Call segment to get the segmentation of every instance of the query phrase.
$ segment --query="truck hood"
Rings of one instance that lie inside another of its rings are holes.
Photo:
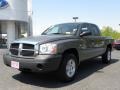
[[[42,44],[52,42],[59,40],[73,39],[77,38],[76,37],[72,35],[43,35],[39,36],[34,36],[20,39],[15,40],[14,43],[21,43],[34,44],[39,44],[37,43]]]

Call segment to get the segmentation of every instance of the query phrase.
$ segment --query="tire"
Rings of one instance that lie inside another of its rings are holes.
[[[76,74],[78,65],[77,64],[77,59],[75,55],[70,53],[71,54],[66,54],[63,56],[63,60],[60,66],[60,68],[58,72],[58,75],[59,79],[65,82],[67,82],[73,80]]]
[[[102,56],[102,62],[106,64],[110,63],[111,59],[111,49],[109,48],[108,47],[106,51]]]
[[[27,74],[32,73],[30,71],[22,70],[18,70],[23,74]]]

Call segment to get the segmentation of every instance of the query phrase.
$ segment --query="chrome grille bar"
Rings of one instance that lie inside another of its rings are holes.
[[[38,45],[29,44],[19,43],[12,43],[10,47],[10,50],[9,50],[11,54],[11,55],[19,57],[29,57],[27,56],[31,57],[34,57],[38,52]],[[16,52],[15,53],[15,51],[16,51]]]

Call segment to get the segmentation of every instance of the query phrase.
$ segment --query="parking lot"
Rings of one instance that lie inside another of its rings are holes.
[[[2,57],[4,52],[6,51],[0,50],[0,90],[45,90],[50,89],[55,90],[53,89],[62,90],[99,90],[120,90],[120,51],[118,51],[114,50],[112,54],[112,61],[109,65],[103,64],[102,63],[100,58],[93,59],[83,62],[82,62],[80,66],[76,77],[74,81],[67,83],[63,83],[58,80],[57,80],[54,73],[41,75],[42,74],[33,74],[35,73],[23,74],[21,73],[17,70],[8,67],[3,64],[3,60]]]

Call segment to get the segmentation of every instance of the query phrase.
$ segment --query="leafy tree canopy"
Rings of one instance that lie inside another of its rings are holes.
[[[114,28],[107,26],[103,27],[101,30],[102,36],[110,36],[114,39],[120,39],[120,33],[115,30],[112,29]]]

